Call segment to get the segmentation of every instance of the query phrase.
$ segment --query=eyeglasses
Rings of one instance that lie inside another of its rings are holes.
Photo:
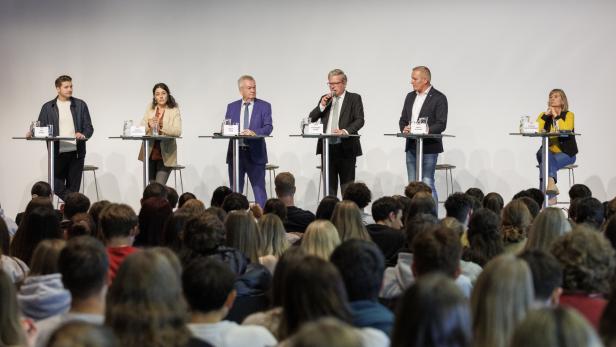
[[[342,84],[344,82],[328,82],[327,85],[329,86]]]

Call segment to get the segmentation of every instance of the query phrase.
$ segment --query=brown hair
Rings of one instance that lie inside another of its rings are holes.
[[[293,175],[289,172],[283,172],[277,175],[276,175],[274,183],[275,185],[275,190],[276,194],[280,197],[287,196],[291,196],[295,193],[296,189],[295,184],[295,179]]]
[[[451,229],[441,226],[430,231],[421,233],[416,235],[412,243],[413,265],[417,273],[417,277],[434,272],[441,272],[454,279],[460,267],[460,260],[462,252],[462,247],[458,233]]]
[[[61,87],[62,83],[65,82],[71,82],[72,80],[72,78],[70,76],[66,75],[60,75],[55,81],[55,87],[57,88]]]
[[[226,234],[225,244],[238,250],[243,253],[254,263],[258,263],[259,253],[258,247],[259,243],[258,226],[254,218],[250,213],[243,211],[233,211],[228,214],[224,224],[225,224]]]
[[[548,107],[550,107],[550,103],[549,98],[550,96],[556,93],[559,94],[563,102],[562,108],[562,112],[563,111],[567,112],[569,110],[569,106],[567,97],[565,93],[562,89],[554,89],[550,91],[548,99]]]
[[[32,257],[29,276],[42,275],[47,275],[59,272],[58,261],[60,253],[67,243],[62,239],[48,239],[40,242],[35,249]]]
[[[527,234],[528,229],[530,226],[532,221],[532,217],[525,203],[516,199],[506,205],[501,212],[502,217],[501,220],[501,231],[504,243],[506,244],[519,242],[525,239]]]
[[[7,274],[2,270],[0,270],[0,296],[2,299],[2,308],[0,311],[0,345],[5,346],[27,346],[28,344],[21,323],[21,313],[19,308],[15,286]]]
[[[125,204],[111,204],[102,211],[99,218],[100,220],[100,225],[102,233],[107,241],[117,237],[126,237],[130,235],[130,231],[138,225],[138,219],[136,214],[132,208]]]
[[[371,238],[366,229],[362,221],[361,212],[358,207],[354,202],[348,200],[344,200],[337,203],[332,214],[332,223],[335,225],[340,237],[340,241],[344,241],[355,238],[371,241]]]
[[[432,194],[432,190],[430,186],[429,186],[425,183],[421,181],[413,181],[408,184],[405,188],[404,192],[405,196],[411,199],[418,193],[421,192],[425,192],[431,194]]]

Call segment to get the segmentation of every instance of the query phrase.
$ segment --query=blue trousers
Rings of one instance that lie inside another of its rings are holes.
[[[263,208],[267,199],[267,196],[265,188],[265,164],[254,163],[250,157],[250,152],[246,150],[240,149],[239,154],[239,192],[243,194],[244,190],[244,183],[245,175],[247,175],[250,181],[254,194],[256,203],[257,203]],[[228,169],[230,182],[233,182],[233,168],[232,163],[228,165]]]
[[[438,153],[434,154],[429,154],[423,153],[422,174],[422,181],[431,187],[434,200],[438,204],[438,197],[435,185],[435,170],[438,157]],[[411,150],[406,152],[406,162],[408,178],[408,182],[412,182],[417,180],[416,173],[416,155],[415,151]]]
[[[557,172],[565,166],[573,164],[576,160],[576,156],[570,156],[562,152],[558,153],[555,153],[548,151],[548,177],[552,177],[557,182]],[[540,182],[543,182],[542,172],[541,168],[542,164],[542,148],[540,148],[536,155],[540,168]]]

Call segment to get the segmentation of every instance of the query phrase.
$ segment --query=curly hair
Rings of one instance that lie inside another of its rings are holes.
[[[552,246],[551,251],[554,256],[559,260],[563,267],[563,289],[571,291],[582,291],[586,293],[595,293],[608,294],[610,289],[610,280],[616,266],[616,253],[607,239],[601,234],[588,227],[578,226],[571,232],[559,238]]]
[[[502,238],[499,232],[499,217],[492,211],[486,208],[482,208],[474,212],[470,220],[468,230],[469,248],[465,249],[463,254],[462,259],[466,261],[472,261],[483,267],[489,260],[502,253],[504,249]]]
[[[522,241],[527,237],[527,233],[532,221],[532,217],[526,204],[519,200],[513,200],[505,206],[502,211],[501,228],[502,237],[505,244],[516,243]]]

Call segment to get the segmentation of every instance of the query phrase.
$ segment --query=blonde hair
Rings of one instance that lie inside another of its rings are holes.
[[[431,82],[431,72],[429,68],[425,66],[417,66],[413,68],[412,71],[419,71],[422,73],[429,83]]]
[[[528,239],[525,248],[528,250],[541,250],[549,253],[554,242],[557,238],[571,231],[571,225],[560,208],[548,207],[541,211],[533,222],[528,231]]]
[[[551,308],[544,308],[529,312],[526,318],[516,328],[511,341],[510,347],[575,347],[579,346],[590,347],[599,347],[603,346],[597,334],[594,329],[583,316],[573,309],[561,306]]]
[[[563,103],[562,108],[562,110],[566,112],[569,111],[568,99],[565,93],[562,89],[554,89],[550,91],[548,99],[548,107],[550,107],[550,104],[549,97],[556,93],[558,93],[560,96]]]
[[[504,244],[507,244],[519,242],[526,238],[528,228],[530,227],[532,221],[532,217],[526,204],[517,198],[506,205],[501,212],[501,232]]]
[[[525,261],[507,253],[495,258],[487,264],[477,280],[471,296],[471,306],[473,326],[474,347],[506,347],[517,324],[523,319],[534,300],[534,293],[531,272]]]
[[[286,232],[283,224],[281,220],[276,214],[269,213],[264,215],[259,219],[258,226],[258,232],[259,236],[258,240],[259,252],[259,256],[271,255],[279,257],[288,249],[289,245],[285,234]]]
[[[317,347],[326,346],[349,347],[359,347],[363,346],[361,338],[356,329],[348,324],[332,317],[325,317],[312,322],[305,323],[294,336],[290,339],[289,347]]]
[[[349,200],[344,200],[337,203],[333,211],[331,220],[338,231],[341,241],[345,241],[351,239],[359,239],[371,241],[371,238],[366,229],[362,221],[361,212],[356,204]]]
[[[328,260],[333,251],[341,242],[337,229],[330,221],[324,220],[316,220],[309,224],[303,237],[300,248],[304,250],[308,254],[317,256],[323,259]]]
[[[328,74],[328,79],[333,76],[341,75],[342,77],[342,82],[346,84],[347,80],[347,77],[345,73],[340,69],[332,69]]]

